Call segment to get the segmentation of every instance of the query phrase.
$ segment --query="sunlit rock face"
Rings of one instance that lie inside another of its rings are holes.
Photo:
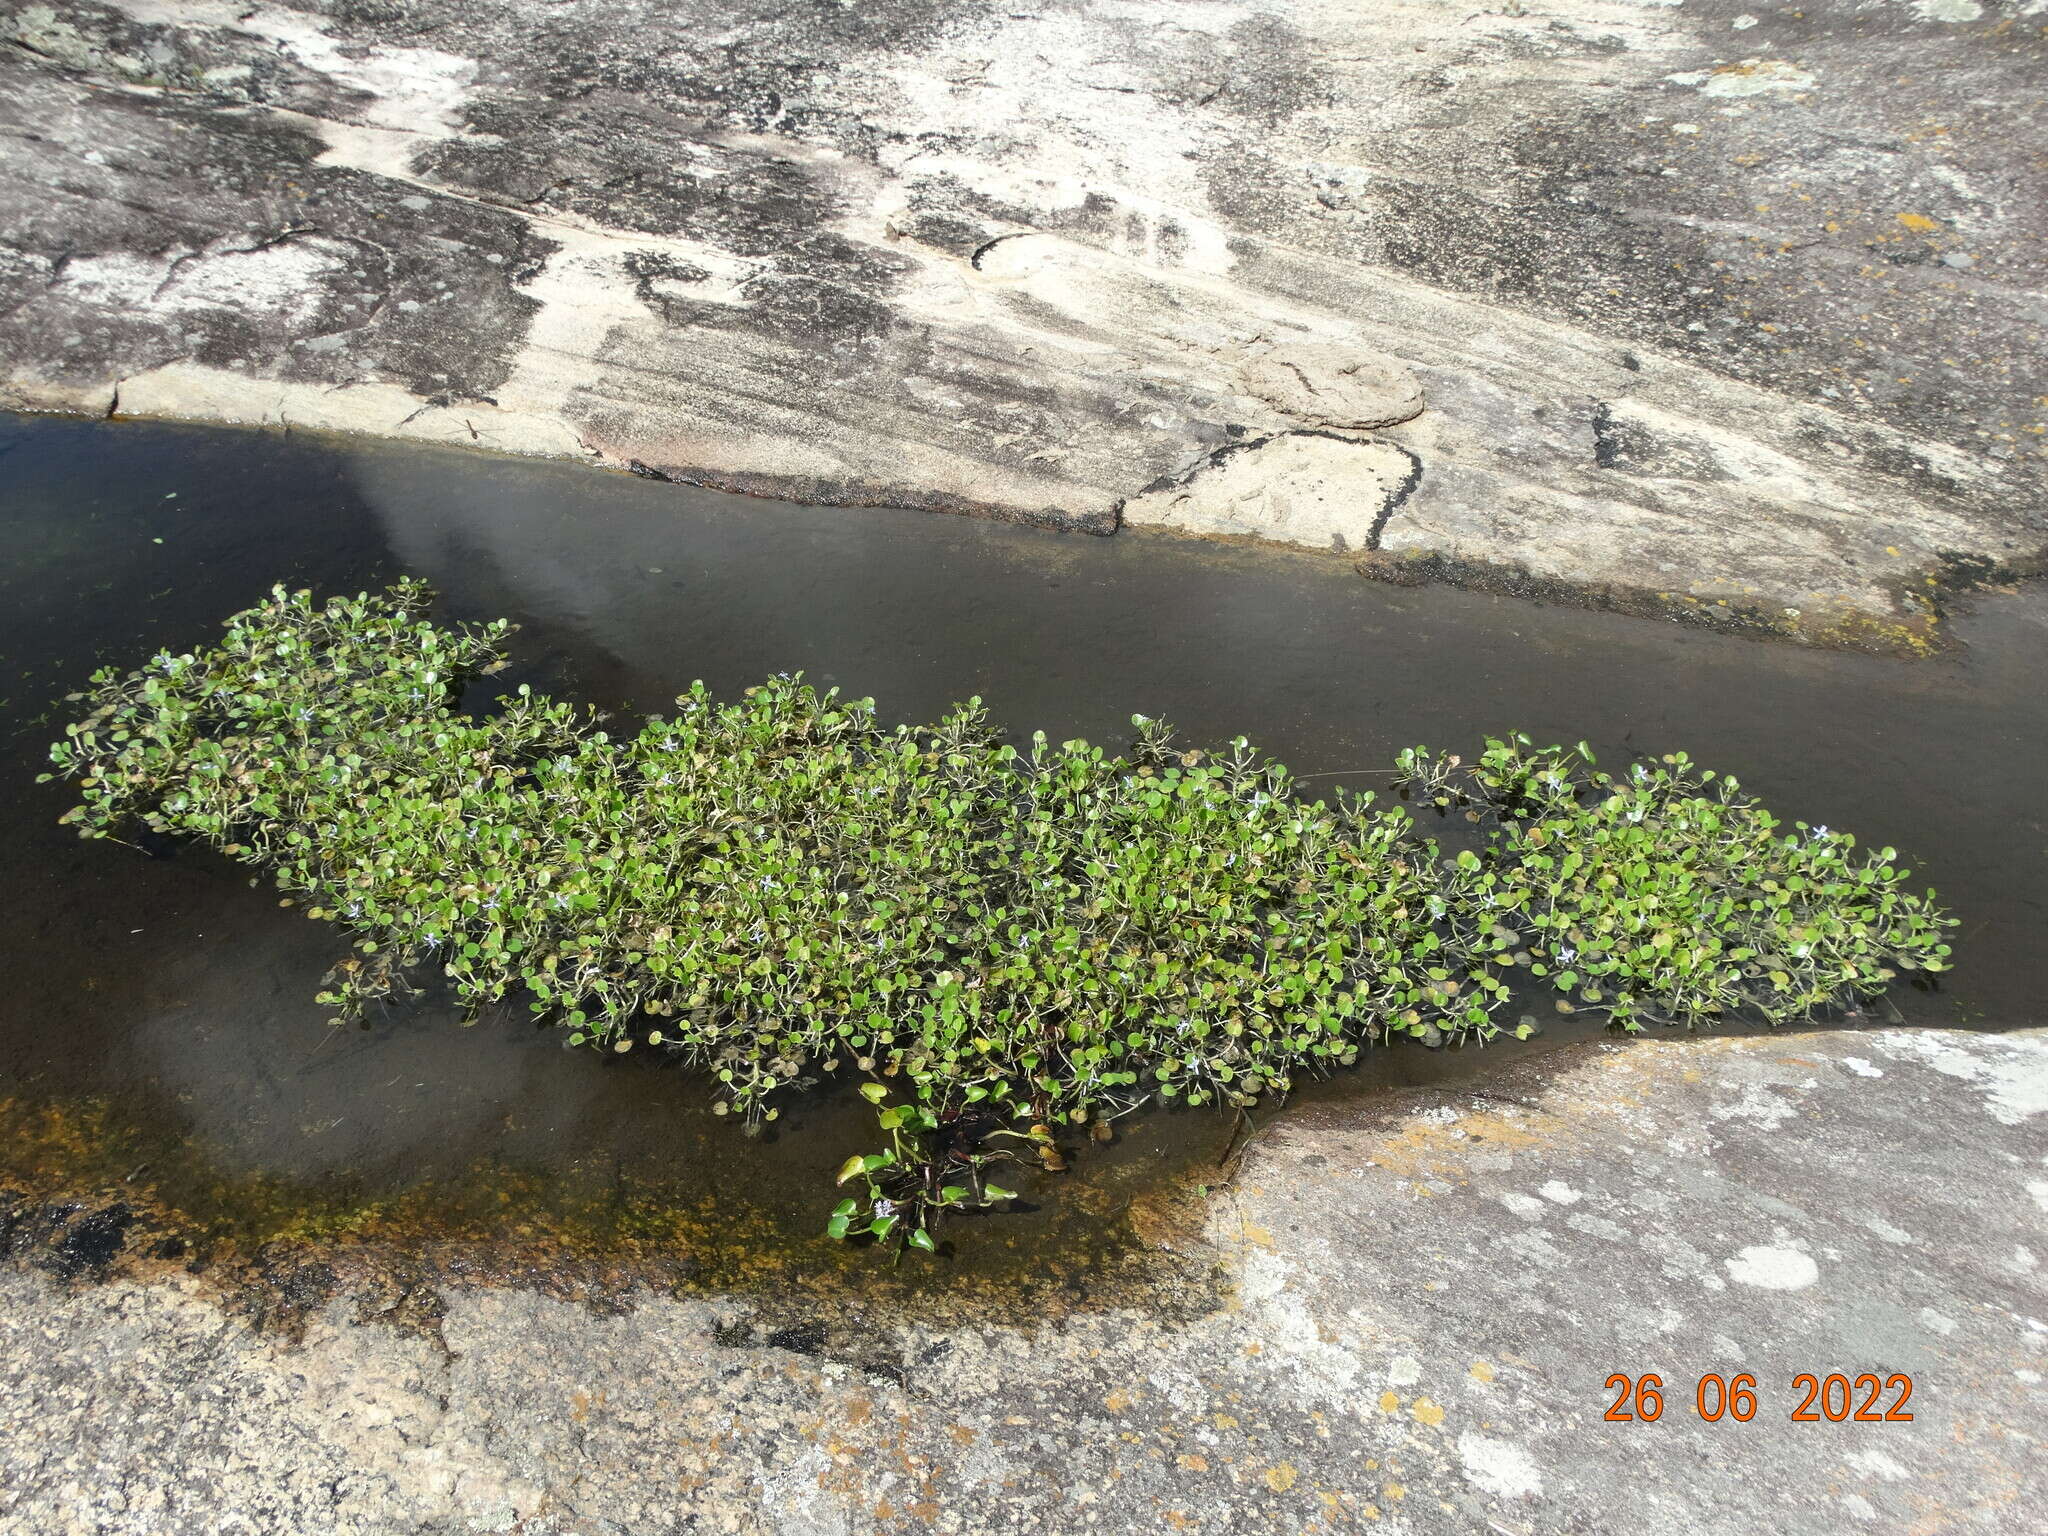
[[[1111,532],[1123,520],[1349,552],[1379,551],[1748,613],[1784,630],[1816,632],[1846,616],[1917,626],[1926,575],[1957,553],[2022,565],[2043,547],[2048,351],[2040,336],[2048,173],[2027,147],[2048,51],[2040,25],[2008,7],[1559,0],[1483,9],[1442,3],[713,5],[696,0],[284,6],[133,0],[10,7],[0,68],[0,399],[20,406],[322,426],[557,455],[822,503],[895,503]]]

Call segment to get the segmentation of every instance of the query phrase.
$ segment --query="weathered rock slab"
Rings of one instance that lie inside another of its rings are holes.
[[[200,0],[12,0],[0,22],[0,404],[342,429],[552,454],[809,501],[907,504],[1108,531],[1154,486],[1211,476],[1220,449],[1305,431],[1373,431],[1415,457],[1421,476],[1390,517],[1372,455],[1328,483],[1348,518],[1245,472],[1185,500],[1174,526],[1329,548],[1366,526],[1379,551],[1688,603],[1796,634],[1924,630],[1929,573],[2029,564],[2048,542],[2048,350],[2042,343],[2048,185],[2037,155],[2048,25],[2025,0],[1740,5],[1734,0],[1169,6],[881,3],[792,9],[647,1],[253,5]],[[1251,461],[1292,476],[1291,450]]]
[[[1274,348],[1246,364],[1242,375],[1246,391],[1293,419],[1311,426],[1347,430],[1366,430],[1394,426],[1420,415],[1426,404],[1421,382],[1407,369],[1382,363],[1340,344],[1299,344]]]
[[[295,1341],[253,1332],[191,1278],[67,1287],[32,1269],[0,1269],[0,1532],[633,1533],[692,1530],[789,1533],[1293,1530],[1723,1536],[2023,1530],[2048,1492],[2048,1242],[2048,1030],[1996,1035],[1880,1030],[1573,1047],[1479,1082],[1284,1116],[1253,1142],[1231,1184],[1207,1192],[1206,1226],[1160,1219],[1156,1242],[1210,1247],[1230,1282],[1192,1324],[1114,1309],[1065,1319],[829,1316],[767,1334],[750,1299],[647,1297],[609,1317],[518,1290],[446,1291],[438,1334],[362,1321],[342,1296]],[[1794,1421],[1801,1373],[1911,1377],[1910,1421]],[[1706,1375],[1755,1378],[1755,1417],[1702,1419],[1694,1387]],[[1612,1423],[1610,1375],[1662,1377],[1662,1417]]]

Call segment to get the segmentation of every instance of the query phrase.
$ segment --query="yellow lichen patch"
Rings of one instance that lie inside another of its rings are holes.
[[[1420,1397],[1410,1406],[1410,1413],[1417,1421],[1431,1427],[1439,1426],[1444,1422],[1445,1414],[1443,1407],[1427,1397]]]
[[[1473,1362],[1469,1369],[1469,1374],[1475,1379],[1481,1382],[1490,1383],[1496,1379],[1496,1370],[1490,1363],[1484,1360]]]
[[[1276,1492],[1284,1493],[1291,1489],[1297,1479],[1297,1472],[1294,1466],[1288,1463],[1280,1463],[1267,1468],[1263,1475],[1263,1480],[1269,1488]]]
[[[1511,1119],[1495,1112],[1472,1111],[1442,1123],[1416,1117],[1383,1139],[1373,1148],[1373,1161],[1393,1175],[1410,1180],[1436,1175],[1456,1175],[1474,1150],[1496,1151],[1541,1148],[1549,1143],[1557,1123],[1546,1115],[1523,1114]]]
[[[1383,1413],[1391,1414],[1397,1412],[1400,1406],[1400,1398],[1390,1390],[1383,1393],[1379,1401],[1379,1407]]]
[[[1383,1496],[1390,1502],[1398,1502],[1406,1497],[1407,1490],[1404,1485],[1396,1483],[1388,1483],[1382,1490]]]
[[[1105,1399],[1105,1405],[1111,1412],[1124,1413],[1131,1407],[1133,1400],[1132,1395],[1120,1388],[1111,1391]]]
[[[1178,1457],[1178,1464],[1183,1470],[1199,1472],[1208,1470],[1209,1464],[1206,1457],[1197,1453],[1184,1453]]]
[[[1911,213],[1901,213],[1896,216],[1899,223],[1909,229],[1918,232],[1933,232],[1941,228],[1937,222],[1922,215]]]

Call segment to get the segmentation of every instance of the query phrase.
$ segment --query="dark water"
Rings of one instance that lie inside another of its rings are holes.
[[[629,1229],[742,1249],[815,1228],[828,1198],[822,1175],[872,1139],[865,1112],[841,1094],[788,1105],[774,1141],[756,1145],[707,1113],[704,1089],[673,1068],[562,1051],[558,1037],[509,1016],[464,1031],[431,1004],[390,1012],[365,1031],[335,1030],[311,998],[342,943],[204,851],[154,859],[57,828],[68,790],[31,782],[67,708],[55,702],[102,662],[131,666],[160,646],[195,647],[274,582],[350,591],[412,573],[433,581],[453,617],[516,619],[518,680],[636,714],[661,708],[695,677],[727,692],[783,669],[875,697],[888,719],[924,719],[977,692],[1007,727],[1122,742],[1134,710],[1170,719],[1203,744],[1242,732],[1317,782],[1369,786],[1403,744],[1469,749],[1489,730],[1590,742],[1610,761],[1678,748],[1741,778],[1782,812],[1905,849],[1963,919],[1956,977],[1942,991],[1895,995],[1913,1022],[2002,1027],[2046,1020],[2048,608],[2041,593],[1985,599],[1959,659],[1916,663],[1833,655],[1452,591],[1380,587],[1327,559],[1126,534],[1108,540],[906,512],[798,508],[522,461],[275,434],[0,417],[0,960],[0,1094],[39,1155],[134,1162],[165,1199],[216,1224],[326,1231],[385,1220],[421,1200],[465,1230],[571,1219],[597,1238]],[[983,1246],[1016,1255],[1081,1238],[1164,1168],[1200,1176],[1231,1130],[1219,1117],[1157,1115],[1050,1187],[1036,1214],[1007,1217]],[[1469,1073],[1566,1039],[1555,1031],[1527,1047],[1387,1051],[1323,1093]]]

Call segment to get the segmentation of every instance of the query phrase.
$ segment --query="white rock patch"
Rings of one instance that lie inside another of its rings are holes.
[[[1745,1084],[1735,1102],[1715,1104],[1709,1108],[1714,1119],[1725,1121],[1737,1120],[1750,1122],[1765,1130],[1774,1129],[1797,1114],[1796,1106],[1757,1084]]]
[[[1743,1248],[1737,1256],[1723,1262],[1732,1280],[1761,1289],[1783,1291],[1800,1290],[1812,1285],[1818,1280],[1818,1266],[1809,1255],[1787,1246],[1754,1245]]]
[[[1196,534],[1249,536],[1268,541],[1347,551],[1368,550],[1382,513],[1395,505],[1416,476],[1415,460],[1392,444],[1289,433],[1237,451],[1229,450],[1182,482],[1132,498],[1124,504],[1122,516],[1127,523],[1161,526]]]
[[[1996,1055],[1976,1054],[1954,1042],[1963,1036],[1903,1033],[1877,1038],[1878,1047],[1896,1060],[1917,1061],[1943,1074],[1975,1085],[1985,1092],[1987,1113],[2005,1125],[2017,1125],[2048,1108],[2048,1051],[2026,1042],[1983,1042],[1984,1048]]]
[[[1911,1475],[1908,1469],[1884,1451],[1873,1449],[1849,1453],[1845,1459],[1851,1467],[1868,1475],[1894,1481],[1907,1480]]]
[[[1667,76],[1669,83],[1697,87],[1702,95],[1721,98],[1743,98],[1775,93],[1790,94],[1810,90],[1818,83],[1815,76],[1787,61],[1752,58],[1710,71],[1695,71]]]
[[[1867,1218],[1864,1224],[1867,1230],[1889,1243],[1900,1245],[1909,1244],[1913,1240],[1910,1233],[1878,1217]]]
[[[1466,1478],[1483,1491],[1504,1498],[1532,1497],[1541,1493],[1543,1485],[1539,1470],[1523,1448],[1510,1442],[1467,1431],[1459,1436],[1458,1449]]]

